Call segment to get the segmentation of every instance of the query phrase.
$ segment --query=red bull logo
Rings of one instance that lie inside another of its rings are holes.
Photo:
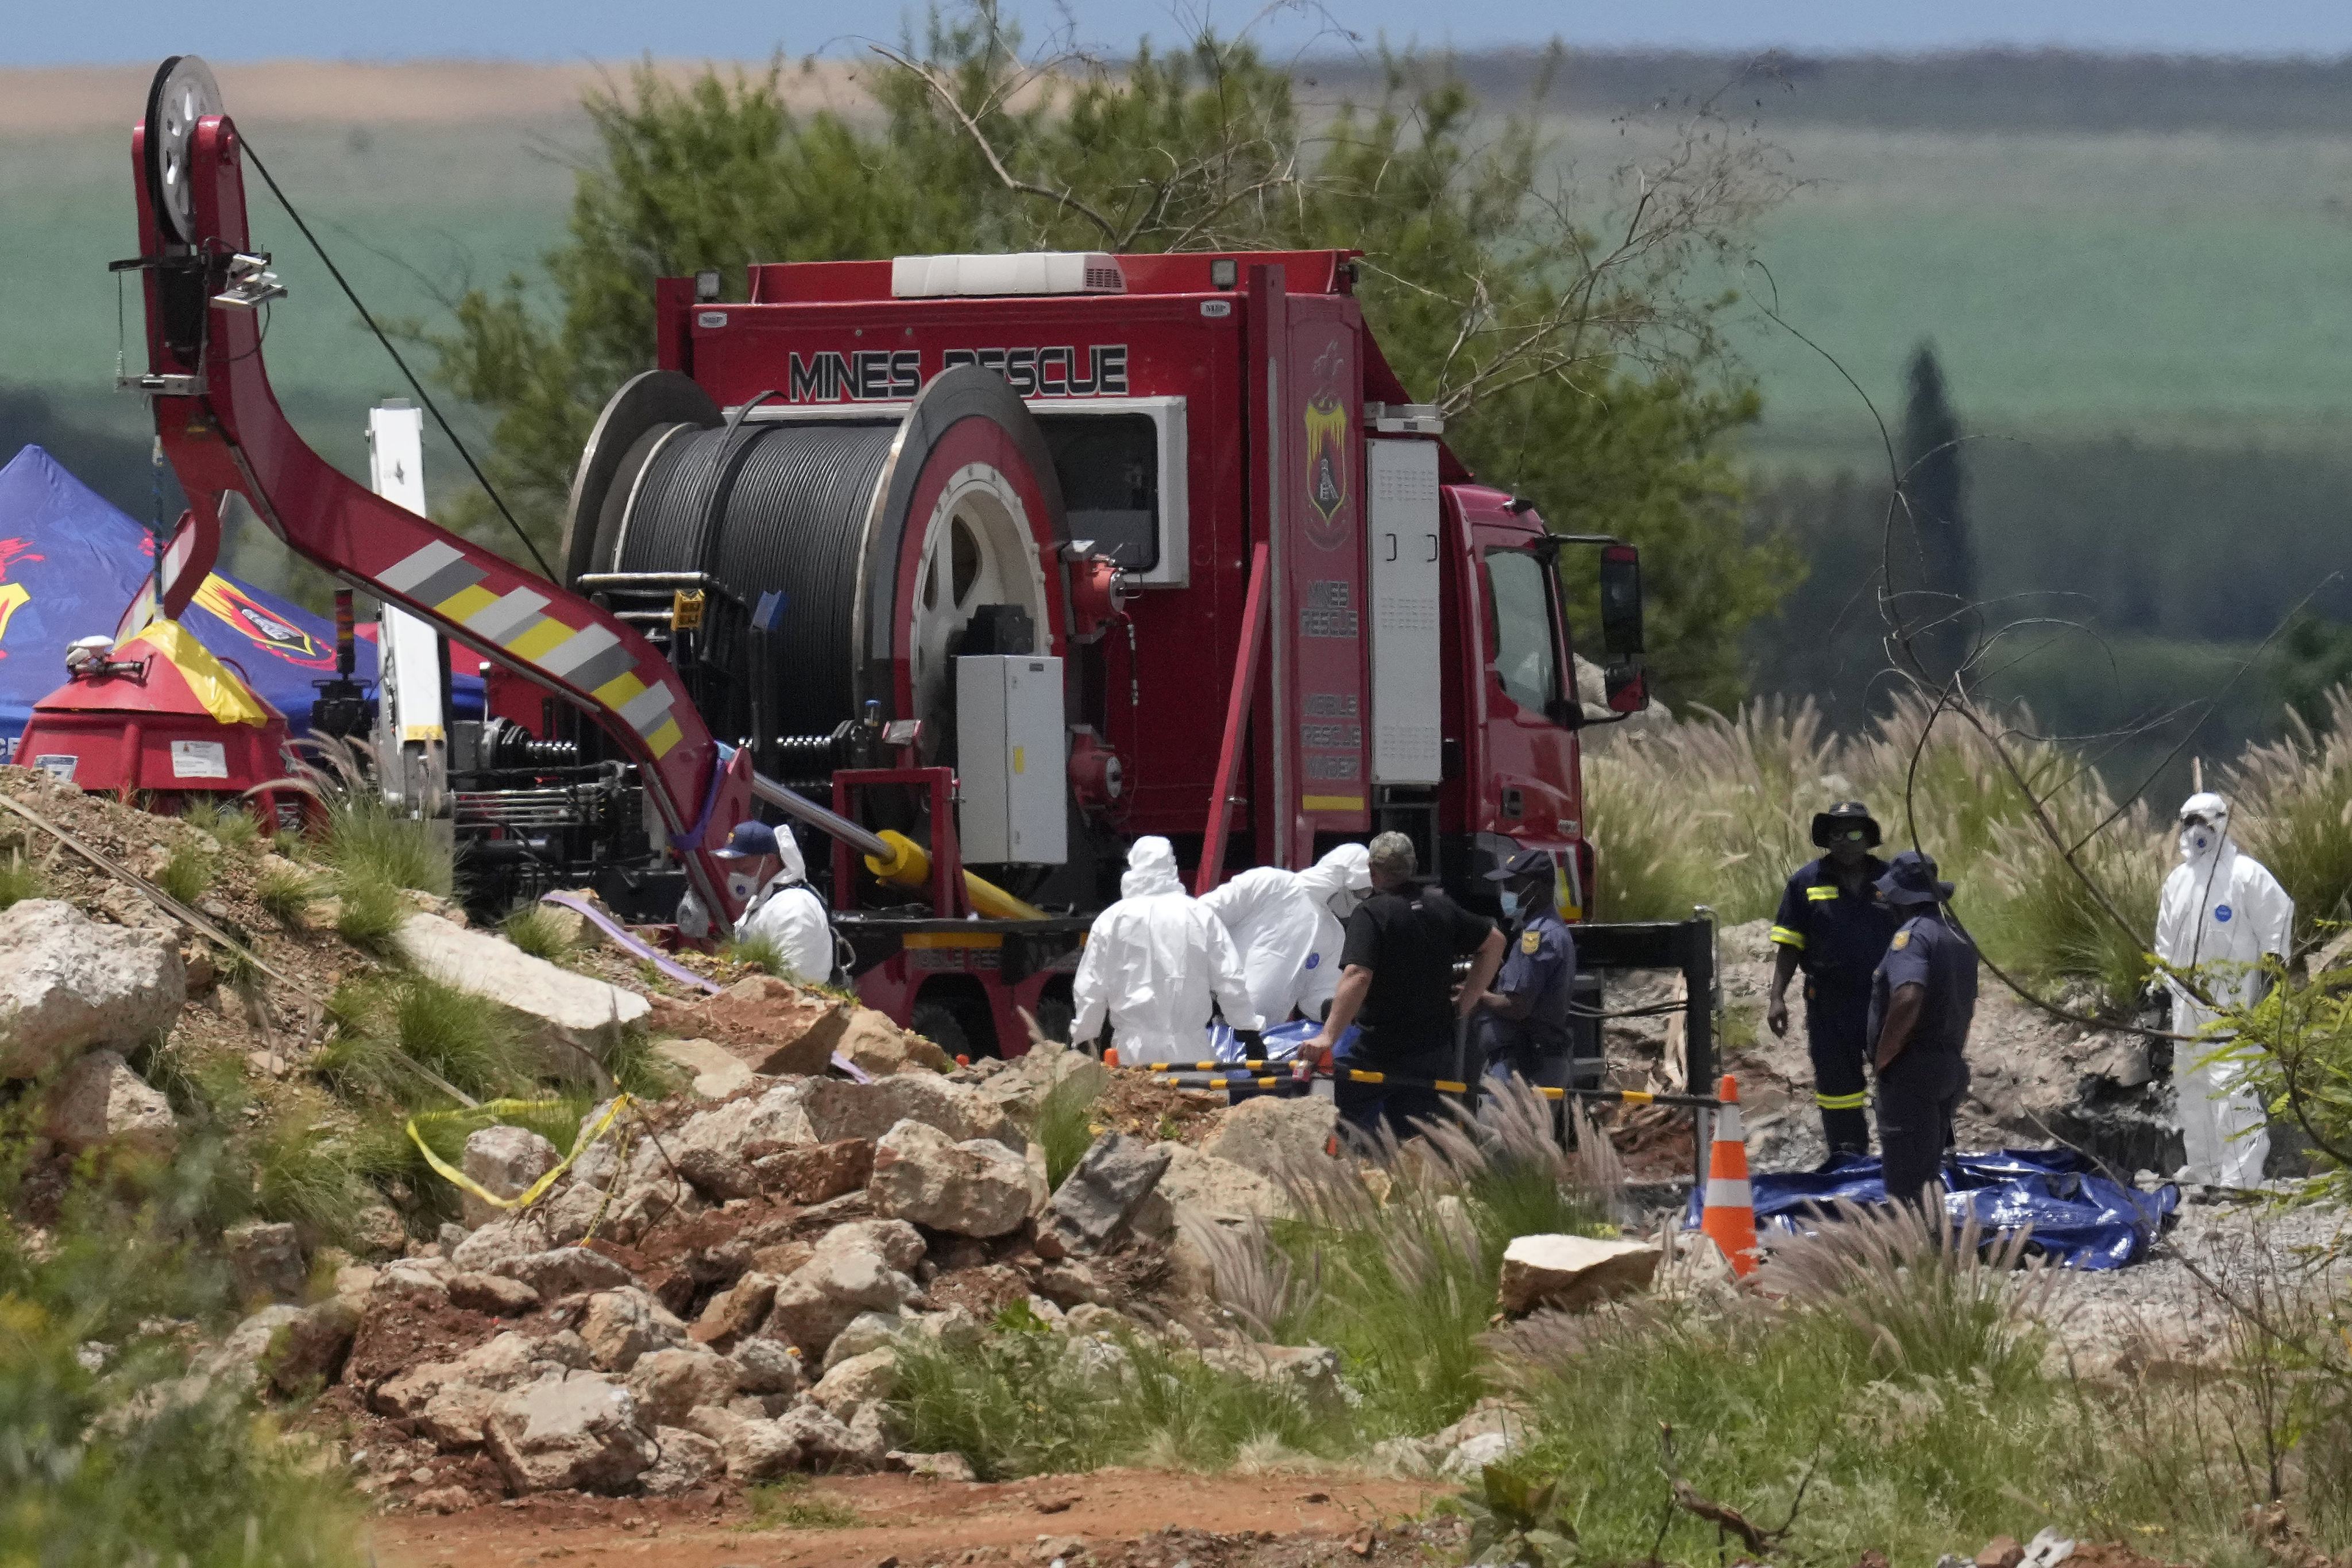
[[[278,616],[237,585],[215,574],[209,574],[194,594],[193,601],[276,657],[296,664],[323,670],[335,667],[335,649]]]
[[[46,557],[32,552],[32,542],[20,537],[0,540],[0,644],[5,642],[8,626],[16,611],[30,601],[32,596],[27,587],[8,576],[18,562],[40,562]],[[7,657],[5,647],[0,647],[0,659]]]

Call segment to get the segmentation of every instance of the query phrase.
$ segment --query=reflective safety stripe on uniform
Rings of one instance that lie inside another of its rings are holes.
[[[1802,951],[1806,944],[1806,940],[1803,934],[1785,926],[1775,924],[1770,929],[1769,935],[1771,942]]]
[[[1829,885],[1815,885],[1805,889],[1810,901],[1832,901],[1839,897],[1840,889],[1835,884]]]
[[[675,714],[675,695],[660,669],[643,667],[608,626],[576,627],[543,613],[551,599],[524,585],[498,595],[480,586],[487,574],[468,563],[455,546],[438,540],[417,550],[379,575],[385,586],[425,604],[520,662],[585,691],[638,734],[656,760],[666,755],[683,737]]]
[[[1869,1096],[1865,1090],[1842,1095],[1831,1095],[1817,1092],[1815,1098],[1819,1108],[1826,1110],[1858,1110],[1867,1109]]]

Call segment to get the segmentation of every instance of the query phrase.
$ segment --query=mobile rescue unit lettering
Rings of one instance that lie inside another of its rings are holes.
[[[961,365],[975,364],[1002,375],[1017,395],[1044,397],[1125,395],[1129,392],[1128,344],[1100,344],[945,350],[936,369],[926,369],[923,351],[913,349],[789,353],[785,401],[793,404],[907,400],[932,375]]]

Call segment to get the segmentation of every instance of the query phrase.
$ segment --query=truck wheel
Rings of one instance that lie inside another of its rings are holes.
[[[910,1015],[908,1026],[916,1033],[929,1040],[950,1057],[968,1057],[972,1053],[970,1039],[961,1023],[950,1008],[935,1001],[916,1004]]]

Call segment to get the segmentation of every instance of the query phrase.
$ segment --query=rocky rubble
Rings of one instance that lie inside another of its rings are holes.
[[[2153,1068],[2145,1041],[2058,1022],[2024,1003],[1987,975],[1968,1050],[1974,1080],[1958,1122],[1961,1147],[2042,1146],[2063,1142],[2084,1149],[2127,1175],[2139,1169],[2172,1172],[2180,1162],[2178,1134],[2171,1127],[2169,1081]],[[1738,1076],[1751,1165],[1768,1170],[1808,1169],[1825,1157],[1806,1046],[1801,982],[1790,987],[1789,1034],[1775,1037],[1762,1022],[1773,965],[1768,922],[1755,921],[1721,931],[1718,958],[1727,1040],[1724,1069]],[[1614,1018],[1605,1027],[1612,1076],[1621,1085],[1666,1087],[1680,1059],[1679,1018]],[[1611,984],[1608,1006],[1621,1011],[1664,1002],[1678,994],[1679,977],[1648,973]],[[1685,1120],[1653,1110],[1619,1122],[1647,1120],[1678,1141],[1652,1173],[1668,1176],[1690,1169]]]
[[[364,1489],[436,1510],[549,1490],[662,1496],[772,1479],[796,1470],[891,1468],[952,1476],[968,1468],[959,1458],[908,1452],[888,1413],[905,1344],[976,1342],[996,1313],[1017,1303],[1070,1337],[1074,1354],[1115,1374],[1121,1334],[1160,1334],[1231,1372],[1283,1383],[1316,1404],[1345,1396],[1330,1351],[1249,1344],[1196,1291],[1206,1272],[1177,1221],[1211,1226],[1279,1210],[1276,1184],[1248,1165],[1181,1144],[1108,1130],[1053,1194],[1024,1130],[1052,1084],[1104,1069],[1082,1055],[1049,1048],[1015,1062],[940,1074],[913,1064],[870,1080],[751,1073],[723,1100],[686,1097],[645,1107],[628,1139],[609,1134],[586,1147],[539,1203],[517,1214],[476,1201],[439,1241],[387,1264],[346,1266],[317,1303],[293,1226],[247,1226],[230,1240],[241,1291],[253,1311],[200,1365],[272,1398],[325,1388],[309,1419],[339,1427]],[[494,1126],[468,1139],[463,1167],[487,1191],[512,1197],[557,1164],[556,1146],[525,1130]],[[1250,1110],[1226,1147],[1270,1162],[1269,1147],[1321,1148],[1330,1116]]]

